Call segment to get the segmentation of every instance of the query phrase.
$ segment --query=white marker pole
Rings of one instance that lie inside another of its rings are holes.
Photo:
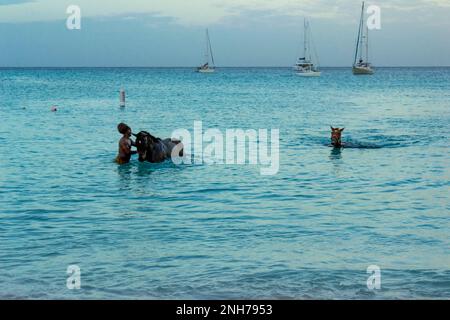
[[[122,89],[120,91],[120,107],[123,107],[121,108],[125,107],[126,96],[125,91],[126,90]]]

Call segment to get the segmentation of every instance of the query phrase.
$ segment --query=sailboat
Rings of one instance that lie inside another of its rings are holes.
[[[299,58],[297,62],[294,66],[294,70],[296,71],[297,75],[305,77],[317,77],[321,76],[321,72],[319,71],[317,66],[313,63],[312,56],[311,46],[312,36],[310,29],[309,22],[304,18],[304,52],[303,57]],[[318,62],[317,54],[314,49],[314,54]]]
[[[353,66],[353,75],[370,75],[374,74],[374,70],[372,68],[371,64],[368,62],[369,58],[369,33],[368,26],[364,27],[364,23],[365,2],[362,3],[362,9],[360,22],[357,41],[354,61]]]
[[[197,72],[202,73],[214,73],[215,71],[215,65],[210,38],[208,28],[206,31],[206,46],[205,59],[205,63],[201,66],[197,68]]]

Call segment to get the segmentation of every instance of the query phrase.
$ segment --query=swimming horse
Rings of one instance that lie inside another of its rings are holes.
[[[183,157],[183,146],[178,146],[182,142],[181,141],[168,138],[163,140],[155,137],[146,131],[142,131],[135,135],[136,139],[136,145],[139,156],[139,161],[142,162],[147,161],[151,163],[160,163],[170,159],[175,148],[178,147],[178,156]]]
[[[341,128],[333,128],[331,125],[331,145],[336,148],[342,148],[345,146],[342,142],[342,133],[345,129],[346,128],[339,129]]]
[[[360,149],[378,149],[383,148],[383,146],[367,143],[363,143],[355,141],[347,141],[343,143],[342,140],[342,132],[346,129],[344,128],[337,128],[331,127],[331,144],[330,146],[337,149],[345,148]]]

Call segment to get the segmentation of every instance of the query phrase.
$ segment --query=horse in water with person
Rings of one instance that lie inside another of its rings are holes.
[[[121,122],[117,127],[119,132],[123,135],[119,142],[119,150],[118,155],[116,158],[116,162],[121,165],[124,164],[129,163],[132,155],[137,153],[139,156],[139,161],[142,162],[147,161],[153,163],[160,163],[172,158],[172,153],[183,158],[183,145],[181,141],[169,138],[164,140],[155,137],[146,131],[142,131],[137,134],[132,133],[132,129],[127,125]],[[137,137],[135,141],[131,140],[131,136]],[[138,151],[132,151],[132,147],[136,147]]]
[[[146,131],[142,131],[135,135],[136,139],[135,143],[139,157],[139,161],[142,162],[147,161],[151,163],[160,163],[172,158],[171,157],[174,152],[176,156],[183,157],[183,146],[181,141],[168,138],[163,140],[159,138],[155,137]]]

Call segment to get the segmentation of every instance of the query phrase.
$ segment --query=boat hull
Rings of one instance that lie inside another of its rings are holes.
[[[319,77],[321,76],[321,72],[298,72],[296,73],[298,76],[305,77]]]
[[[214,73],[215,71],[215,69],[198,69],[197,72],[200,73]]]
[[[354,75],[372,75],[374,74],[374,70],[372,68],[366,67],[353,67],[353,71],[352,69]]]

